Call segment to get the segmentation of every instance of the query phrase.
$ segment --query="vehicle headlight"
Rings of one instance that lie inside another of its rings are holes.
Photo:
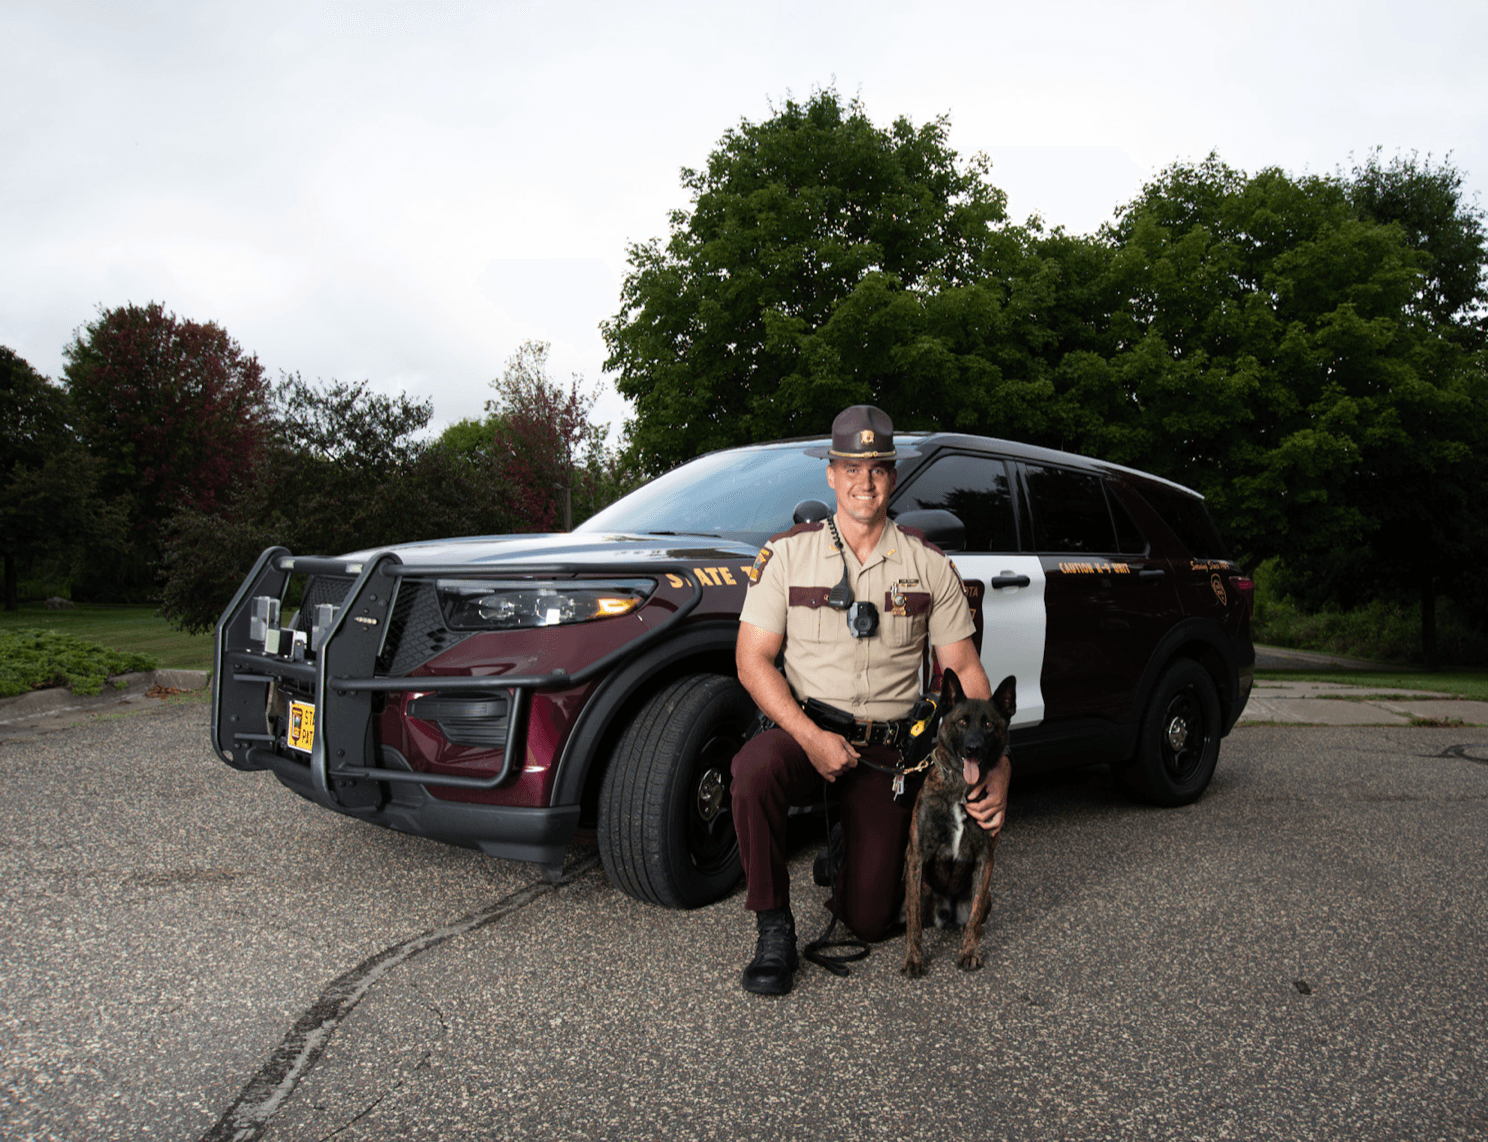
[[[525,580],[497,581],[438,580],[436,587],[445,623],[451,630],[488,630],[519,629],[579,623],[627,614],[637,609],[656,587],[653,579],[596,582],[590,581],[539,581]]]

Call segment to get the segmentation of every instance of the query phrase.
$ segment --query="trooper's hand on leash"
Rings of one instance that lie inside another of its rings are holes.
[[[813,726],[814,733],[798,739],[812,765],[827,782],[834,782],[839,775],[856,766],[859,756],[859,752],[840,735]]]
[[[984,778],[969,790],[966,804],[967,812],[992,838],[998,835],[1004,823],[1011,772],[1010,759],[1004,754],[995,766],[988,772]]]

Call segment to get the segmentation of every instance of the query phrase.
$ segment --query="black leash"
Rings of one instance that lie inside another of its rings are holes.
[[[850,974],[846,964],[864,959],[869,955],[870,949],[866,942],[850,935],[844,939],[833,940],[832,937],[840,920],[837,911],[837,859],[832,847],[832,831],[828,799],[823,796],[823,814],[826,827],[827,865],[832,890],[829,925],[819,937],[805,945],[802,953],[803,957],[839,977],[845,977]],[[843,953],[829,954],[827,949],[854,949]]]

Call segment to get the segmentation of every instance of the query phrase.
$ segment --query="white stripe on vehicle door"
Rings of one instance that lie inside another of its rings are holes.
[[[1044,718],[1044,701],[1040,685],[1046,640],[1045,576],[1038,557],[1030,555],[957,553],[952,557],[963,580],[979,580],[983,586],[983,633],[980,658],[993,688],[1006,676],[1015,675],[1017,709],[1011,725],[1019,727],[1038,725]],[[1027,585],[1018,585],[1026,577]]]

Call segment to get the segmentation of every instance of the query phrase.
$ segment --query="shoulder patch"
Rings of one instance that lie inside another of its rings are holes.
[[[952,574],[961,588],[964,595],[970,596],[970,592],[965,582],[959,574],[959,572],[955,565],[953,560],[948,558],[947,560]]]
[[[764,546],[759,551],[752,565],[746,572],[751,587],[758,582],[765,566],[774,553],[770,547]]]

